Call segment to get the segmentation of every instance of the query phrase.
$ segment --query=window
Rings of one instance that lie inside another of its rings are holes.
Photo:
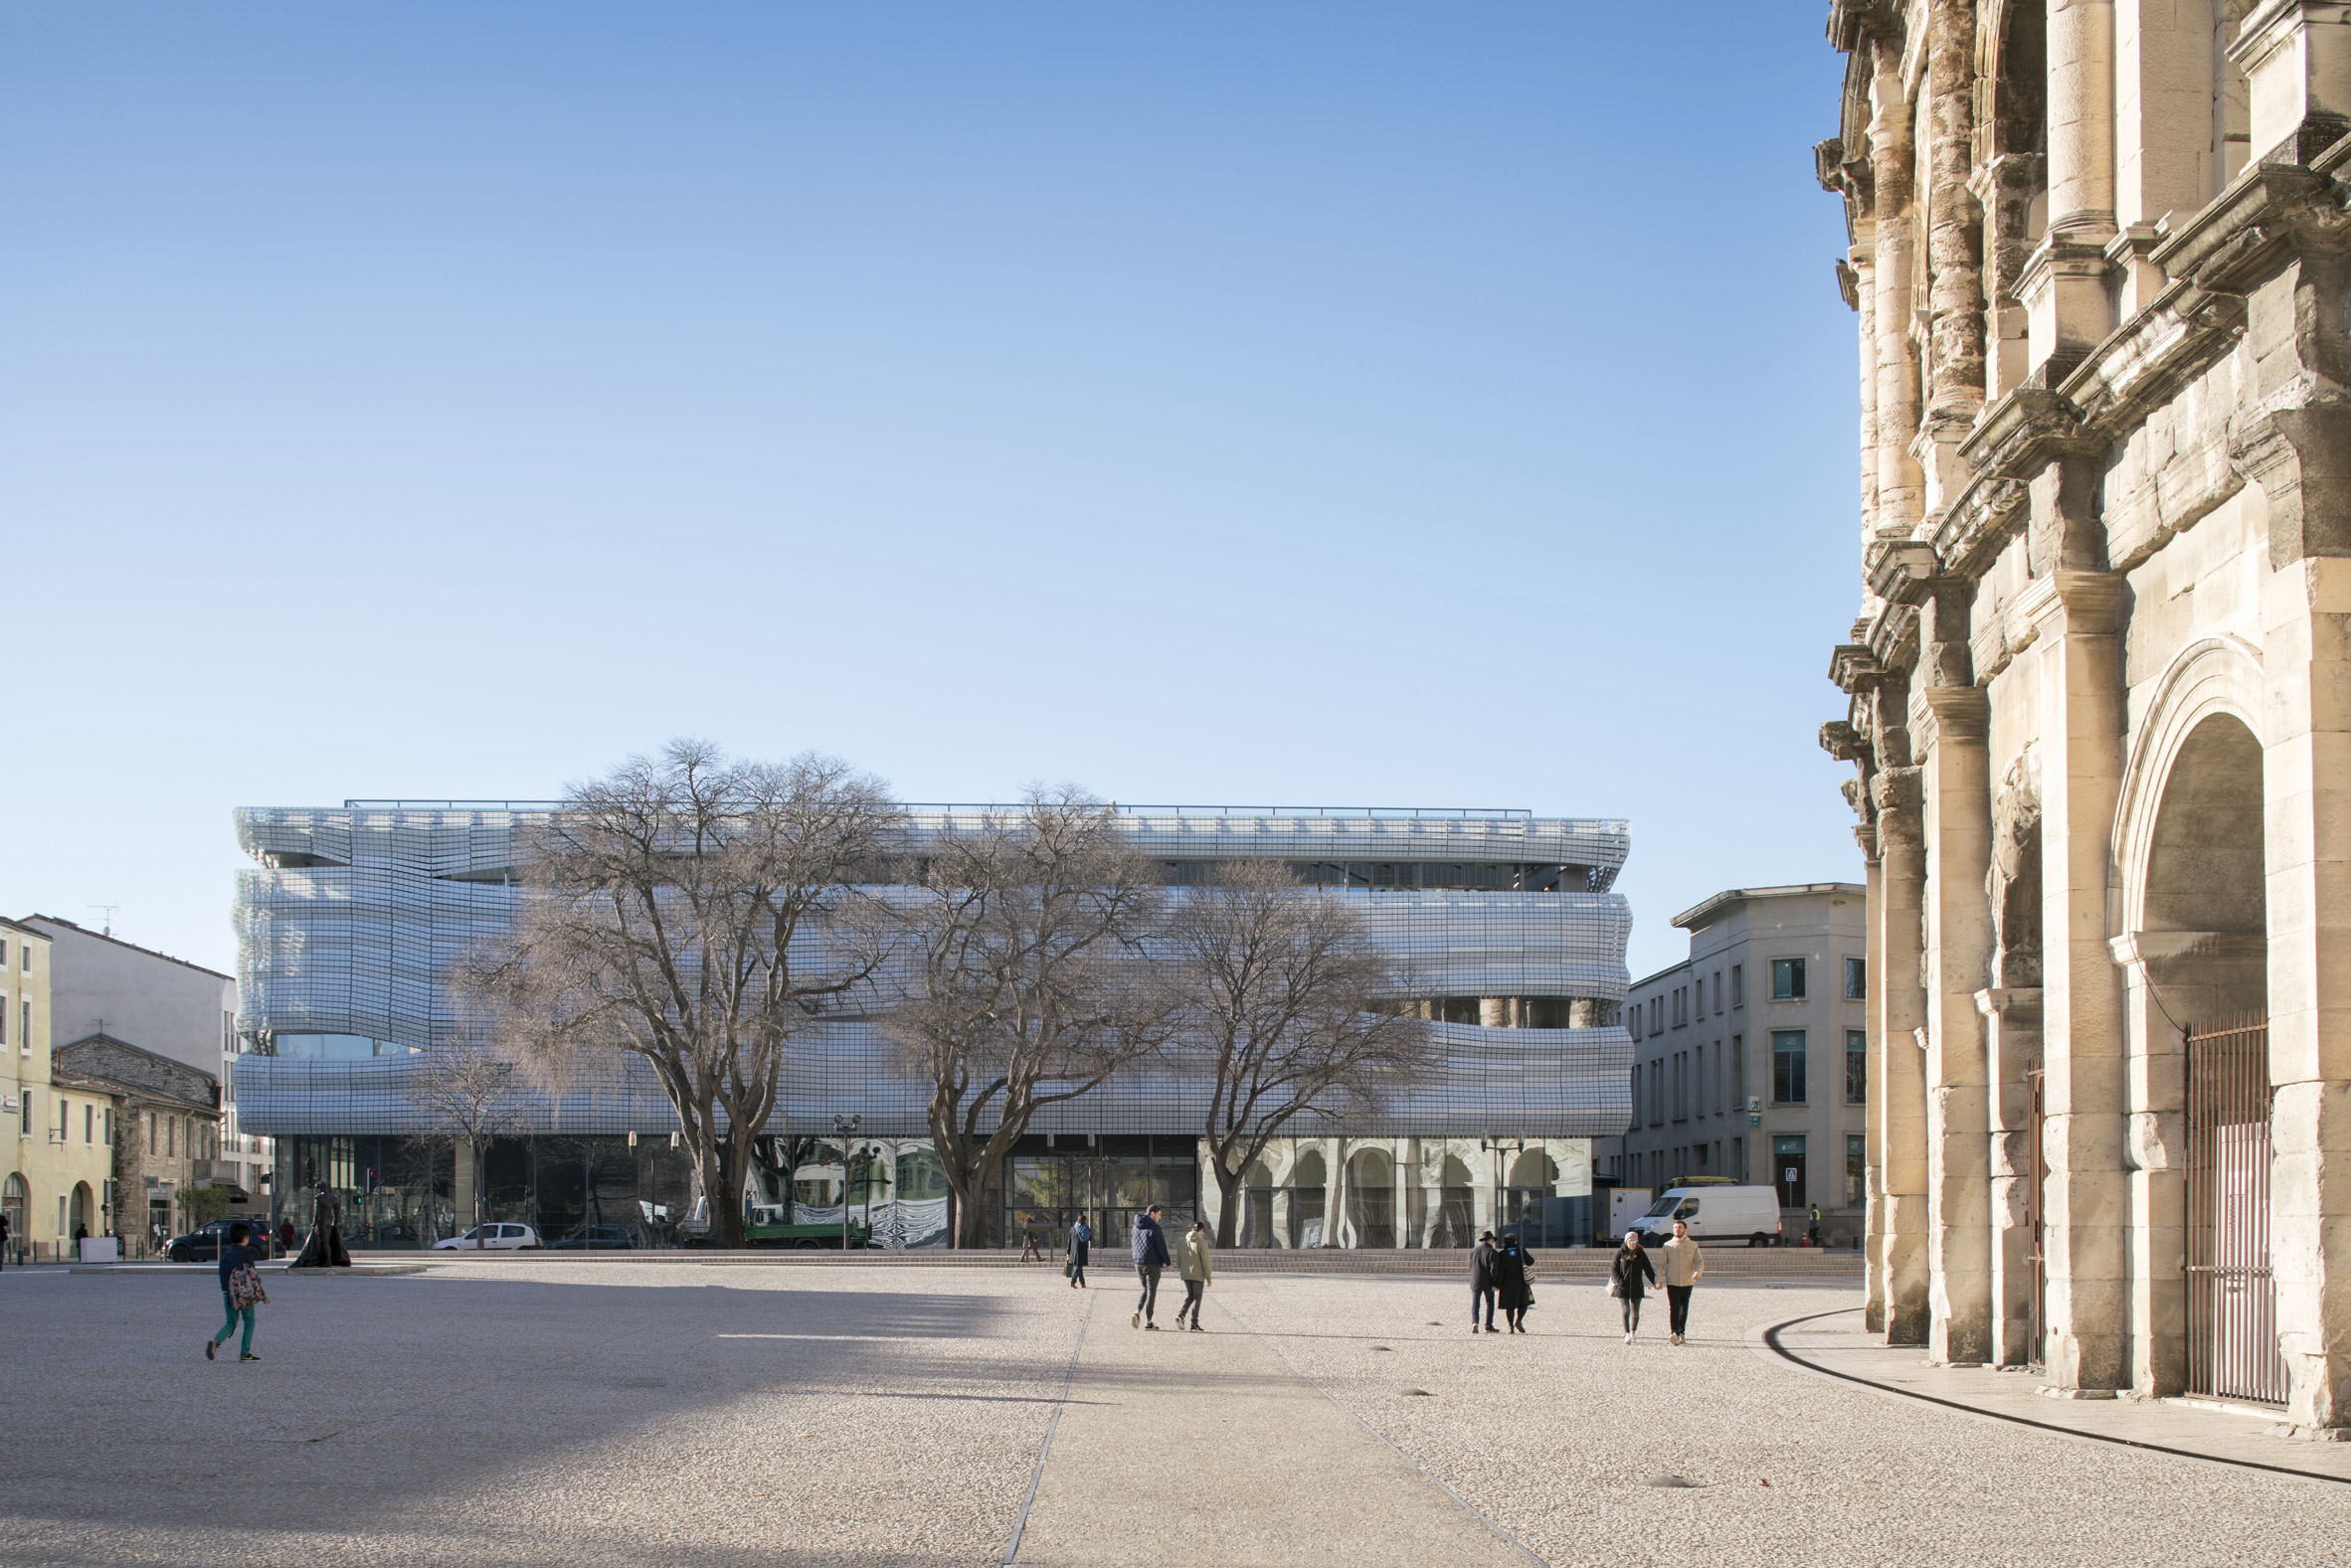
[[[1867,1103],[1867,1061],[1868,1039],[1866,1031],[1848,1029],[1846,1033],[1846,1071],[1845,1098],[1847,1104],[1860,1105]]]
[[[1649,1002],[1649,1033],[1654,1036],[1663,1032],[1663,997],[1652,997]]]
[[[1775,1104],[1802,1104],[1806,1102],[1805,1067],[1806,1038],[1803,1030],[1774,1030],[1771,1035],[1772,1065],[1772,1097]]]
[[[1844,981],[1843,994],[1846,999],[1862,1000],[1867,998],[1867,967],[1866,958],[1849,957],[1844,959]]]
[[[1805,959],[1800,957],[1771,959],[1771,997],[1775,1000],[1797,1000],[1806,998]]]
[[[165,1125],[165,1153],[168,1157],[176,1152],[177,1118],[166,1118]]]
[[[34,1098],[28,1090],[21,1095],[20,1135],[29,1137],[33,1124],[34,1110]]]
[[[1687,1084],[1688,1052],[1676,1052],[1673,1059],[1673,1119],[1678,1122],[1687,1119]]]
[[[21,1002],[20,1028],[20,1053],[30,1055],[32,1050],[32,1002],[29,998]]]
[[[1675,1028],[1685,1027],[1688,1022],[1688,987],[1675,987],[1672,993],[1672,1023]]]
[[[1642,1104],[1642,1065],[1636,1062],[1632,1067],[1630,1087],[1631,1091],[1632,1127],[1637,1128],[1640,1122]]]
[[[1743,990],[1743,965],[1733,964],[1730,969],[1730,997],[1732,1007],[1742,1007],[1744,999]]]
[[[1721,971],[1715,971],[1714,978],[1715,1013],[1718,1017],[1723,1013],[1723,992]]]
[[[1652,1060],[1650,1121],[1652,1126],[1662,1126],[1664,1121],[1665,1099],[1665,1061],[1663,1057]]]
[[[5,939],[0,939],[0,968],[4,968],[6,963],[7,956],[7,945]]]
[[[6,998],[4,994],[0,994],[0,1046],[4,1046],[6,1042],[8,1020],[7,1015]]]
[[[1803,1209],[1806,1205],[1806,1138],[1802,1135],[1782,1135],[1771,1138],[1772,1160],[1772,1183],[1778,1191],[1780,1206],[1786,1209]]]
[[[85,1117],[84,1133],[86,1146],[94,1142],[94,1105],[85,1104]]]
[[[1702,975],[1694,981],[1694,1014],[1702,1019],[1705,1014],[1705,980]]]
[[[29,973],[33,972],[33,950],[29,944],[20,942],[19,948],[22,972]]]
[[[146,1141],[148,1154],[156,1153],[156,1115],[151,1112],[147,1114]]]
[[[1845,1207],[1858,1209],[1866,1205],[1867,1170],[1866,1134],[1848,1134],[1846,1140]]]
[[[1743,1182],[1747,1174],[1744,1161],[1743,1137],[1735,1136],[1730,1140],[1730,1173],[1734,1180]]]
[[[1733,1110],[1744,1109],[1747,1098],[1745,1063],[1743,1048],[1743,1035],[1732,1035],[1730,1043]]]

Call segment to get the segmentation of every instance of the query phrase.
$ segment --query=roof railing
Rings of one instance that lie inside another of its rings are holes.
[[[1268,816],[1311,817],[1363,817],[1474,820],[1532,820],[1536,814],[1529,808],[1477,807],[1325,806],[1170,804],[1110,802],[1119,814],[1223,817]],[[561,800],[386,798],[345,798],[341,808],[348,810],[487,810],[530,811],[559,809]],[[1020,802],[900,802],[903,809],[919,812],[980,812],[1019,810]]]

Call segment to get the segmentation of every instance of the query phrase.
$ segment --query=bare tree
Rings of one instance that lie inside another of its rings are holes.
[[[954,1245],[975,1246],[980,1235],[980,1200],[1001,1162],[1040,1109],[1084,1095],[1164,1041],[1169,1008],[1145,946],[1164,902],[1159,869],[1122,832],[1113,807],[1072,787],[1030,791],[1022,805],[944,832],[925,844],[912,895],[901,906],[899,931],[912,971],[908,997],[887,1023],[930,1094],[928,1125],[950,1188]]]
[[[676,741],[656,760],[635,757],[606,778],[574,787],[548,821],[525,834],[518,870],[524,892],[511,934],[474,956],[464,987],[537,1067],[560,1072],[620,1054],[648,1062],[676,1115],[709,1202],[714,1239],[726,1246],[743,1241],[741,1202],[755,1142],[777,1106],[781,1069],[792,1038],[870,979],[885,954],[870,944],[832,939],[847,909],[868,901],[901,815],[879,781],[813,754],[780,766],[729,761],[707,743]]]
[[[1209,885],[1185,892],[1167,923],[1168,981],[1181,1001],[1180,1059],[1211,1079],[1203,1133],[1220,1196],[1217,1246],[1234,1245],[1244,1174],[1274,1138],[1299,1118],[1329,1124],[1376,1109],[1386,1090],[1429,1062],[1428,1034],[1420,1020],[1400,1015],[1393,1001],[1406,982],[1400,966],[1373,944],[1359,912],[1329,892],[1301,887],[1280,863],[1255,861],[1222,865]]]
[[[483,1246],[484,1178],[489,1142],[521,1126],[526,1107],[525,1087],[518,1081],[514,1064],[499,1058],[474,1039],[443,1038],[425,1050],[413,1067],[412,1091],[436,1144],[447,1143],[453,1157],[470,1157],[472,1164],[476,1250]]]

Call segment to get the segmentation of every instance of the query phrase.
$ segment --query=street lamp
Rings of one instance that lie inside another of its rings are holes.
[[[836,1113],[832,1118],[836,1132],[841,1139],[843,1154],[841,1249],[845,1254],[849,1246],[849,1217],[848,1198],[851,1161],[851,1142],[861,1123],[861,1114],[840,1115]]]

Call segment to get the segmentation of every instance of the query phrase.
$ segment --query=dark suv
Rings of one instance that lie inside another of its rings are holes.
[[[223,1219],[211,1222],[192,1232],[173,1239],[167,1244],[166,1257],[170,1262],[218,1262],[221,1252],[229,1243],[229,1232],[232,1224],[245,1224],[251,1229],[253,1222]]]

